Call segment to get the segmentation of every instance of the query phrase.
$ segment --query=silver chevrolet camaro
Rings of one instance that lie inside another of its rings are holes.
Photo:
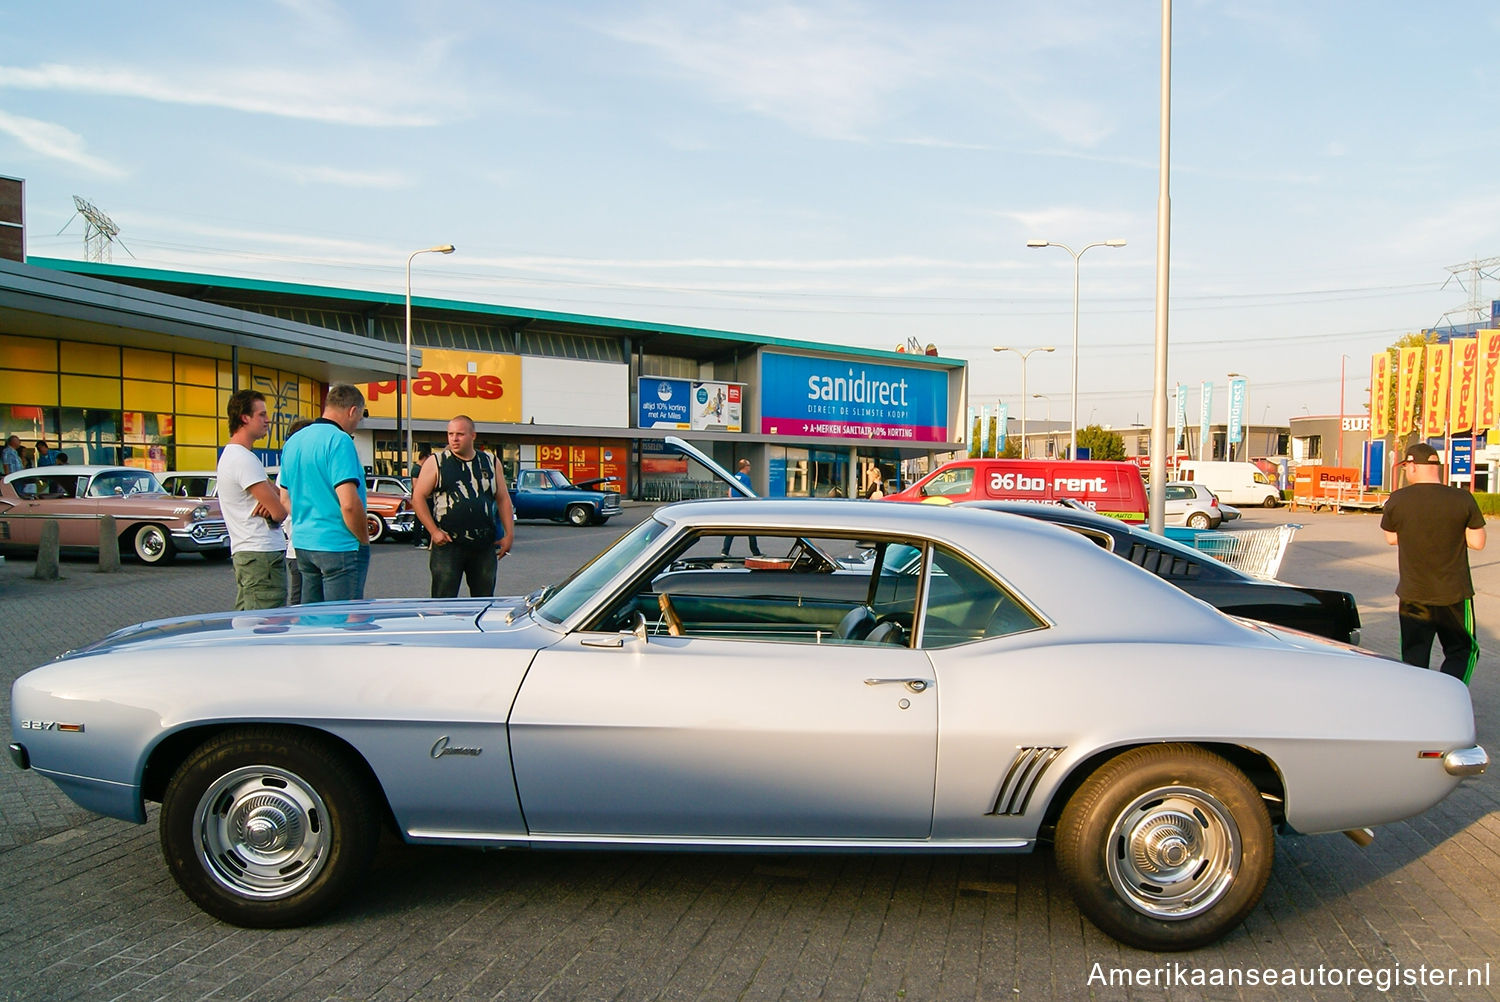
[[[373,601],[157,621],[124,630],[19,678],[13,689],[13,757],[98,813],[144,823],[146,801],[159,801],[163,854],[180,887],[207,912],[234,924],[267,927],[301,924],[333,906],[361,880],[384,823],[412,843],[504,847],[673,847],[748,851],[1011,852],[1049,842],[1083,913],[1109,934],[1144,949],[1189,949],[1218,939],[1257,905],[1273,862],[1272,832],[1358,831],[1425,811],[1485,766],[1467,689],[1456,680],[1353,648],[1228,617],[1072,532],[1015,515],[880,502],[719,500],[665,506],[561,583],[522,599]]]

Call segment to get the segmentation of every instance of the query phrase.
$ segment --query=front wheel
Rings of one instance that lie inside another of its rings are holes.
[[[386,525],[382,517],[375,513],[367,512],[367,526],[368,542],[374,544],[384,537],[386,533]]]
[[[1120,755],[1086,780],[1067,804],[1059,820],[1055,849],[1056,862],[1081,911],[1099,928],[1124,943],[1147,950],[1168,951],[1195,949],[1218,939],[1241,922],[1259,901],[1270,874],[1273,856],[1271,820],[1254,785],[1228,761],[1194,745],[1150,745]]]
[[[569,523],[576,527],[588,526],[592,518],[592,511],[587,505],[575,504],[569,506],[566,511],[566,517]]]
[[[1276,495],[1268,495],[1263,499],[1262,507],[1268,509],[1277,508],[1279,499]]]
[[[1211,523],[1208,515],[1200,512],[1192,515],[1187,519],[1187,525],[1192,528],[1197,529],[1208,529]]]
[[[358,881],[371,860],[378,838],[378,812],[367,779],[342,749],[309,733],[283,728],[244,728],[225,732],[195,750],[173,776],[164,795],[159,834],[167,864],[180,888],[207,913],[227,922],[251,928],[282,928],[306,923],[334,906]]]
[[[146,524],[136,530],[133,539],[133,547],[137,556],[143,563],[151,565],[171,563],[175,555],[175,547],[167,530],[162,526],[155,524]]]

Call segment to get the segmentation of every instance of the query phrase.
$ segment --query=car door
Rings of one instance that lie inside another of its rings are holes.
[[[647,639],[581,632],[536,655],[511,715],[510,730],[517,785],[529,829],[533,834],[726,839],[923,839],[930,834],[937,737],[937,701],[931,664],[921,651],[895,647],[834,647],[827,644],[662,636]]]
[[[1189,508],[1196,497],[1196,493],[1192,487],[1180,485],[1167,485],[1165,489],[1164,510],[1164,524],[1179,525],[1184,525],[1189,512]]]

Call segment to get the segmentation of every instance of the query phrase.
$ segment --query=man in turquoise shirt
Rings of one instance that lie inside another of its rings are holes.
[[[288,439],[283,449],[279,485],[289,495],[292,531],[302,583],[304,603],[363,599],[369,559],[367,531],[365,474],[351,436],[364,416],[365,400],[359,389],[349,384],[335,384],[328,392],[322,417]]]

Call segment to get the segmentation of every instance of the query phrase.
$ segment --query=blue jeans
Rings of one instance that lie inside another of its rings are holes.
[[[297,561],[302,580],[302,604],[357,600],[362,599],[368,570],[370,550],[366,545],[352,551],[326,551],[308,550],[298,546]]]

